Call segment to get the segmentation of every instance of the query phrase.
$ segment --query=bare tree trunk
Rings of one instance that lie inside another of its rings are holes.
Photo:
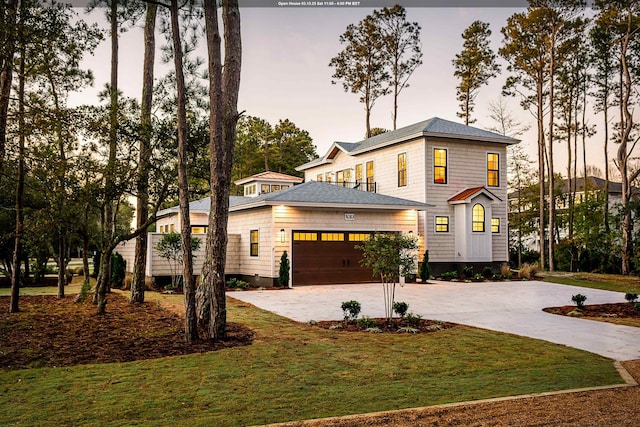
[[[556,28],[554,27],[551,37],[551,50],[549,66],[549,146],[548,150],[549,156],[548,160],[549,174],[549,212],[548,225],[549,229],[548,252],[548,263],[549,271],[555,271],[555,265],[554,252],[555,234],[554,230],[555,226],[555,206],[554,169],[553,146],[554,118],[554,83],[555,53],[555,44]]]
[[[58,271],[57,298],[64,298],[65,294],[66,276],[66,238],[63,233],[59,233],[58,238]]]
[[[83,255],[82,259],[83,263],[83,269],[84,283],[90,283],[89,262],[88,258],[89,244],[89,238],[88,234],[83,234],[82,238],[83,244]]]
[[[181,219],[181,234],[183,265],[183,276],[185,311],[185,333],[184,337],[186,342],[194,342],[199,340],[195,307],[195,279],[193,273],[193,268],[191,238],[191,229],[189,205],[189,185],[187,173],[187,151],[188,137],[186,113],[186,92],[183,68],[183,56],[180,33],[177,0],[172,0],[170,8],[175,70],[176,74],[177,94],[178,161],[178,178],[179,200]]]
[[[6,149],[6,140],[7,118],[11,90],[13,70],[13,62],[15,50],[16,26],[15,28],[18,5],[18,0],[8,0],[5,7],[0,9],[2,12],[1,18],[4,26],[4,37],[0,41],[3,45],[3,55],[0,59],[0,180],[2,179]],[[1,5],[5,6],[4,0]]]
[[[207,298],[209,302],[209,319],[203,322],[208,325],[209,336],[215,340],[224,339],[226,334],[225,264],[226,257],[229,192],[236,136],[236,126],[238,118],[237,105],[240,77],[241,61],[241,39],[238,0],[230,0],[223,4],[222,14],[224,25],[225,47],[225,61],[223,74],[220,47],[221,43],[215,3],[211,1],[205,1],[205,18],[207,29],[207,40],[209,59],[210,91],[210,143],[209,147],[211,160],[211,201],[205,261],[203,269],[201,285],[203,289],[200,307],[200,315],[207,313]]]
[[[151,153],[151,141],[152,133],[151,114],[153,95],[154,63],[155,51],[155,29],[157,10],[157,5],[153,3],[147,3],[147,8],[144,32],[144,42],[145,46],[143,72],[143,82],[141,112],[141,133],[138,172],[137,199],[136,211],[137,215],[136,227],[140,229],[148,220],[149,188],[149,173]],[[144,231],[136,239],[130,303],[144,303],[148,239],[148,234]]]
[[[537,112],[538,144],[538,166],[539,188],[539,230],[540,268],[544,271],[545,261],[545,222],[544,218],[545,202],[545,148],[544,125],[543,121],[544,113],[544,95],[542,83],[542,76],[539,76],[537,87]]]
[[[25,154],[25,138],[26,140],[25,118],[25,49],[23,45],[20,51],[19,85],[18,96],[19,109],[18,114],[19,147],[16,192],[16,216],[15,241],[12,266],[10,306],[9,312],[13,313],[19,311],[19,290],[21,283],[21,275],[22,241],[24,229],[24,214],[23,210]]]

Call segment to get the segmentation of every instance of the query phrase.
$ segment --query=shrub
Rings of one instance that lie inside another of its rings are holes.
[[[75,301],[77,303],[81,303],[85,301],[91,289],[91,285],[89,281],[85,281],[82,286],[79,293],[76,298]]]
[[[397,332],[402,333],[410,333],[414,334],[415,333],[419,333],[419,329],[409,326],[407,326],[399,328]]]
[[[476,274],[475,274],[473,278],[475,279],[473,280],[479,281],[483,281],[485,278],[486,277],[482,274],[478,274],[480,273]]]
[[[343,311],[345,321],[350,320],[355,320],[359,314],[361,310],[361,304],[357,301],[351,300],[349,301],[342,302],[341,307]]]
[[[228,288],[235,289],[245,289],[249,288],[249,284],[246,282],[242,280],[235,278],[230,278],[227,282],[226,284]]]
[[[126,262],[120,253],[116,252],[112,254],[111,265],[111,276],[112,286],[120,289],[123,285],[126,272]]]
[[[441,278],[444,280],[453,280],[457,278],[458,277],[458,273],[455,271],[452,271],[448,272],[442,273]]]
[[[429,263],[429,251],[427,250],[424,255],[423,260],[421,264],[420,271],[420,277],[422,281],[422,283],[426,283],[429,279],[431,276],[431,271]]]
[[[414,326],[418,326],[422,318],[422,316],[411,313],[408,313],[404,318],[409,325]]]
[[[636,302],[638,299],[638,294],[636,293],[626,293],[625,296],[626,301],[627,301],[632,304]]]
[[[405,316],[408,310],[408,304],[404,302],[395,302],[393,305],[393,310],[398,316],[403,317]]]
[[[508,263],[504,263],[503,265],[502,263],[500,274],[501,272],[502,277],[506,279],[511,279],[512,277],[512,272],[510,267]]]
[[[576,294],[572,296],[572,300],[576,305],[578,309],[583,309],[585,305],[584,304],[587,299],[587,297],[585,295],[581,294]]]
[[[473,277],[474,273],[474,271],[473,266],[464,266],[463,269],[463,274],[466,279],[470,279]]]
[[[486,265],[483,269],[482,274],[483,277],[487,279],[489,279],[493,276],[493,272],[491,267],[487,266]]]
[[[534,279],[539,272],[539,268],[537,264],[528,264],[526,263],[521,266],[521,268],[519,272],[519,278],[529,280]]]
[[[286,251],[284,251],[280,259],[280,263],[279,272],[278,282],[280,287],[288,287],[289,285],[290,266],[290,262]]]
[[[363,317],[357,320],[357,324],[360,328],[365,329],[376,328],[377,326],[376,322],[375,320],[370,318],[371,317]]]
[[[500,274],[494,274],[493,276],[492,274],[491,280],[495,281],[499,281],[503,280],[503,276]]]

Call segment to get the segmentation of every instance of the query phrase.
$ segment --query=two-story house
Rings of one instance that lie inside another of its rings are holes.
[[[421,246],[429,251],[431,264],[435,272],[459,269],[465,265],[498,265],[508,260],[507,199],[507,146],[520,141],[503,135],[437,118],[421,122],[354,143],[335,142],[323,157],[296,168],[305,173],[305,181],[324,181],[369,192],[374,192],[426,203],[433,206],[419,213],[418,233],[421,238]]]

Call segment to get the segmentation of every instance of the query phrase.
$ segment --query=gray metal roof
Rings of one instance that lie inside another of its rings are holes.
[[[335,144],[352,155],[355,155],[405,141],[413,138],[422,137],[437,137],[455,139],[463,139],[481,142],[488,142],[506,144],[514,144],[519,142],[519,140],[493,132],[434,117],[396,130],[391,131],[353,143],[336,142]],[[317,165],[322,164],[327,161],[326,154],[325,156],[302,165],[295,169],[301,171]]]

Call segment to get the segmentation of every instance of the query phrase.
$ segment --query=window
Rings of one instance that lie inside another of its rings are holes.
[[[279,191],[281,188],[281,186],[279,185],[272,185],[271,187],[271,191]]]
[[[447,184],[447,149],[440,149],[436,148],[434,151],[434,184]]]
[[[374,166],[373,161],[369,161],[367,162],[366,163],[366,179],[367,191],[374,191]]]
[[[270,191],[270,185],[268,184],[262,184],[261,187],[261,192],[262,194],[271,192]]]
[[[499,187],[500,184],[499,179],[499,154],[495,153],[487,153],[487,185],[490,187]]]
[[[363,174],[363,169],[362,164],[357,164],[355,167],[355,180],[356,184],[358,184],[362,182]]]
[[[197,225],[191,227],[192,233],[197,234],[206,234],[208,231],[208,226]]]
[[[249,196],[255,194],[256,192],[256,184],[252,184],[254,185],[245,186],[244,192],[245,190],[245,196]]]
[[[251,230],[250,233],[250,256],[255,257],[259,256],[259,231],[257,230]]]
[[[477,204],[473,206],[472,213],[472,232],[485,232],[485,212],[484,208],[481,204]]]
[[[369,239],[370,238],[370,234],[368,233],[349,233],[349,241],[364,241]]]
[[[170,232],[173,233],[175,232],[175,229],[174,224],[170,224],[169,227]]]
[[[325,177],[326,182],[330,183],[333,182],[333,173],[331,172],[326,172]]]
[[[447,216],[436,216],[435,219],[435,232],[438,233],[448,233],[449,231],[449,217]]]
[[[343,186],[345,181],[344,173],[343,169],[342,171],[338,171],[336,177],[337,184]]]
[[[492,218],[491,221],[491,229],[492,233],[500,233],[500,218]]]
[[[344,233],[321,233],[321,240],[324,241],[344,241]]]
[[[398,155],[398,187],[403,187],[407,185],[407,180],[406,157],[406,153],[402,153]]]
[[[323,175],[321,172],[319,175],[318,173],[316,178],[317,182],[323,182]]]
[[[160,233],[164,233],[164,227],[162,224],[159,228]]]
[[[294,232],[293,237],[294,241],[317,241],[317,233],[305,232]]]

